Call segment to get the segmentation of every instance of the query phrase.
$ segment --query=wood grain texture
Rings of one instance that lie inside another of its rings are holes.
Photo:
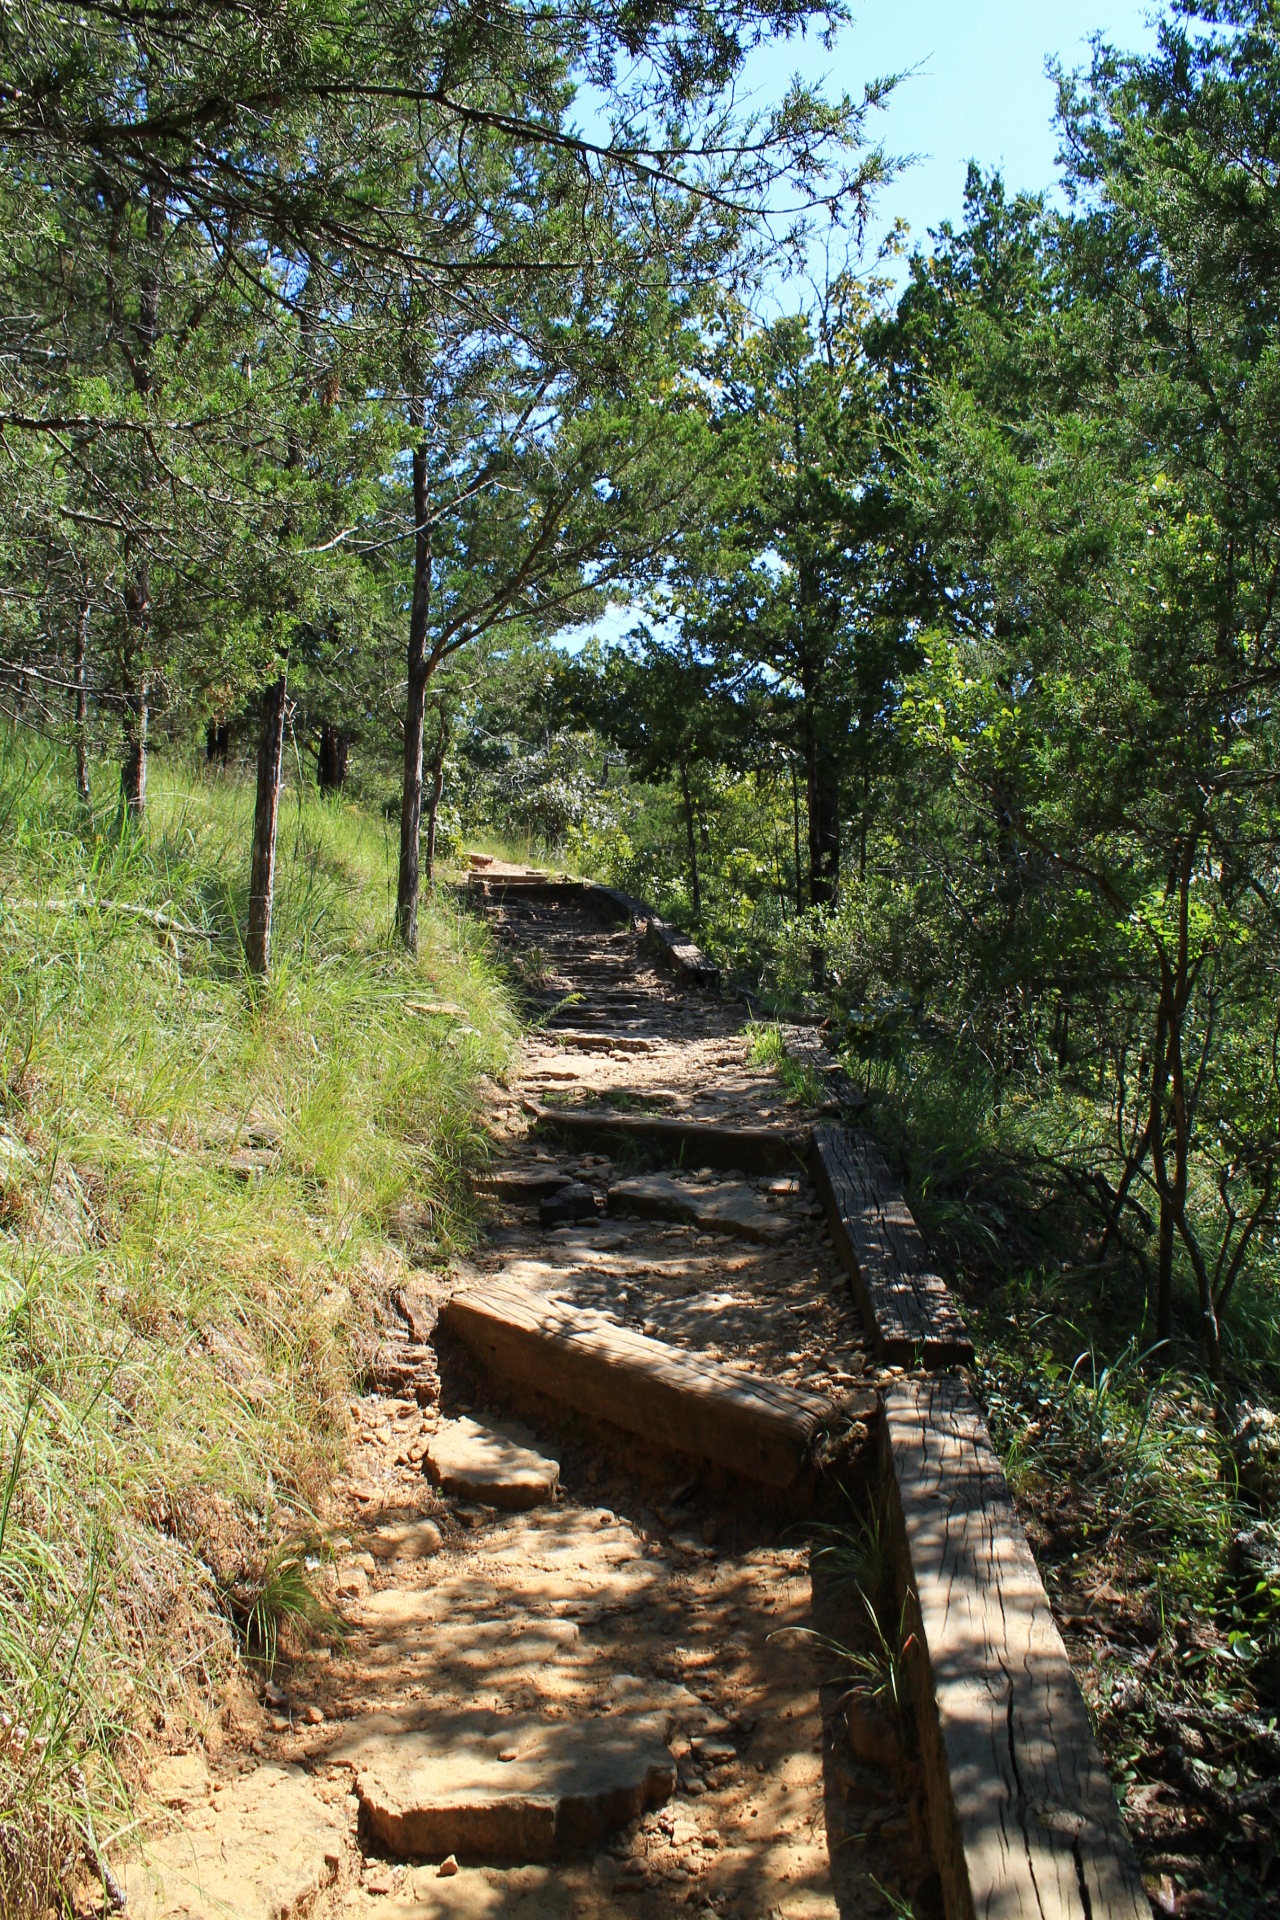
[[[933,1840],[948,1920],[1150,1920],[1150,1906],[1052,1612],[978,1406],[959,1381],[904,1381],[885,1392],[884,1438],[896,1527],[915,1631],[911,1693],[919,1732]]]
[[[574,1309],[499,1280],[454,1296],[442,1317],[445,1325],[494,1373],[666,1447],[703,1457],[771,1486],[788,1487],[808,1465],[815,1440],[834,1411],[832,1401],[691,1354],[622,1326],[596,1311]]]
[[[890,1364],[910,1364],[918,1357],[927,1367],[966,1364],[974,1358],[972,1342],[947,1285],[929,1264],[923,1238],[874,1141],[864,1131],[823,1125],[813,1129],[810,1154],[812,1173],[828,1214],[836,1247],[845,1263],[879,1356]]]

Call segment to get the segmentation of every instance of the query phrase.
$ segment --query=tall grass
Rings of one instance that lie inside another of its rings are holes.
[[[42,1915],[92,1855],[90,1809],[103,1842],[126,1820],[141,1736],[185,1739],[214,1709],[235,1648],[220,1597],[232,1582],[276,1564],[282,1544],[307,1525],[344,1450],[344,1411],[376,1295],[409,1260],[428,1260],[467,1231],[463,1170],[484,1154],[476,1101],[481,1075],[502,1071],[513,1033],[507,998],[476,930],[443,905],[427,908],[416,962],[391,944],[394,856],[382,821],[295,789],[282,808],[274,972],[265,991],[249,986],[241,955],[251,795],[159,761],[145,829],[121,828],[104,772],[102,813],[87,815],[51,748],[8,731],[0,747],[0,1912]],[[262,1178],[243,1161],[246,1136],[279,1148]],[[466,1030],[420,1011],[432,996],[462,1004]]]

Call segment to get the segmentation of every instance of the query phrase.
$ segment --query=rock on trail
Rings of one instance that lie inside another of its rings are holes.
[[[493,1861],[543,1861],[568,1850],[589,1846],[669,1798],[676,1784],[676,1765],[665,1743],[666,1726],[662,1716],[617,1713],[576,1723],[475,1711],[379,1717],[358,1725],[327,1756],[331,1763],[351,1765],[362,1812],[377,1839],[394,1857],[437,1860],[450,1854]]]
[[[145,1859],[130,1861],[122,1875],[130,1920],[281,1920],[300,1912],[337,1879],[353,1840],[353,1822],[344,1801],[326,1805],[309,1775],[297,1766],[268,1763],[222,1787],[208,1777],[182,1794],[183,1822],[163,1824],[148,1842]]]
[[[428,1443],[424,1461],[431,1480],[444,1491],[503,1510],[525,1510],[553,1498],[559,1480],[560,1462],[555,1456],[535,1450],[529,1430],[514,1426],[484,1426],[467,1416],[442,1422]]]

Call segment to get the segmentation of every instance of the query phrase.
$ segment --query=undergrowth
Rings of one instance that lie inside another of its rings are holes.
[[[1158,1344],[1149,1319],[1149,1273],[1133,1248],[1106,1246],[1089,1176],[1100,1124],[1079,1090],[1045,1081],[995,1085],[979,1063],[941,1040],[849,1059],[871,1096],[866,1119],[886,1148],[942,1269],[958,1290],[980,1354],[973,1379],[1061,1625],[1149,1883],[1170,1910],[1215,1913],[1241,1920],[1273,1910],[1280,1804],[1280,1395],[1280,1296],[1273,1252],[1266,1248],[1233,1303],[1226,1381],[1211,1382],[1200,1363],[1190,1278],[1182,1276],[1176,1339]]]
[[[283,1622],[307,1623],[299,1554],[345,1446],[345,1399],[358,1378],[373,1300],[408,1263],[428,1261],[469,1231],[464,1171],[484,1154],[476,1101],[482,1075],[502,1072],[514,1034],[507,997],[476,930],[447,907],[427,905],[416,961],[391,944],[395,854],[381,820],[295,789],[282,804],[273,975],[266,990],[250,987],[241,952],[252,795],[157,761],[146,827],[121,826],[107,768],[99,813],[85,812],[52,749],[9,731],[0,736],[0,1868],[0,1912],[19,1917],[56,1908],[92,1850],[125,1827],[142,1742],[180,1741],[218,1715],[222,1684],[245,1652],[271,1657]],[[413,998],[427,990],[463,1007],[466,1024],[427,1016]]]

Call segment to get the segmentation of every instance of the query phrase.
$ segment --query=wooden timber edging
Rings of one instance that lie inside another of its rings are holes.
[[[948,1920],[1147,1920],[1151,1908],[1053,1611],[980,1410],[961,1378],[917,1377],[889,1384],[882,1397],[882,1468],[904,1611],[907,1689],[923,1776],[931,1839]],[[876,1144],[861,1130],[819,1125],[811,1134],[811,1164],[865,1320],[882,1361],[939,1370],[972,1361],[972,1343],[948,1287],[930,1265],[922,1236]]]
[[[762,1173],[788,1171],[804,1160],[805,1143],[801,1132],[765,1127],[722,1126],[714,1122],[619,1111],[607,1108],[557,1108],[529,1102],[526,1107],[538,1126],[586,1147],[610,1148],[630,1141],[656,1150],[675,1164]]]
[[[783,1047],[788,1057],[811,1070],[825,1084],[840,1113],[850,1113],[866,1105],[866,1095],[856,1085],[826,1045],[819,1031],[810,1025],[790,1024],[781,1028]]]
[[[552,1397],[588,1415],[672,1449],[704,1458],[772,1487],[789,1488],[809,1465],[814,1445],[836,1413],[835,1402],[678,1349],[619,1324],[596,1310],[580,1310],[498,1280],[453,1296],[441,1320],[491,1372],[516,1385],[546,1393],[554,1380]]]
[[[910,1379],[891,1385],[884,1394],[882,1443],[891,1502],[890,1525],[907,1595],[905,1629],[911,1640],[905,1667],[923,1771],[933,1851],[950,1920],[1151,1920],[1142,1879],[1042,1582],[977,1404],[957,1379]]]
[[[878,1357],[889,1364],[945,1367],[972,1362],[973,1345],[948,1287],[928,1262],[923,1236],[891,1177],[882,1153],[866,1131],[819,1124],[812,1132],[810,1147],[810,1167],[827,1212],[835,1245],[848,1271]]]

